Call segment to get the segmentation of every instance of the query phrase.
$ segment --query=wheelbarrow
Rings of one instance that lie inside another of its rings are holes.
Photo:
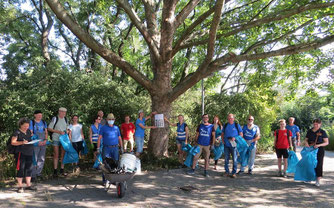
[[[108,192],[112,184],[116,186],[116,189],[118,197],[120,198],[124,197],[126,189],[127,189],[127,181],[131,179],[132,179],[135,174],[135,172],[129,172],[124,170],[126,169],[118,167],[116,168],[109,168],[111,167],[107,164],[102,163],[99,159],[100,166],[99,164],[99,166],[103,173],[106,180],[105,187],[105,191]]]

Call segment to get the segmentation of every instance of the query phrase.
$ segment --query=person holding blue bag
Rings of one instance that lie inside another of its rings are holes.
[[[210,147],[213,143],[213,138],[215,137],[215,133],[213,130],[213,124],[208,123],[209,119],[209,118],[208,114],[204,114],[202,117],[202,123],[198,126],[195,138],[195,143],[196,145],[197,143],[200,148],[200,149],[199,153],[194,156],[193,160],[192,169],[191,169],[186,173],[191,174],[195,174],[195,168],[198,160],[203,150],[204,154],[205,165],[204,170],[204,176],[207,177],[209,176],[207,171],[209,166]]]
[[[214,170],[217,170],[217,166],[219,158],[222,156],[223,152],[223,146],[221,134],[222,132],[223,126],[218,116],[219,115],[215,115],[213,119],[214,131],[215,132],[214,147],[212,148],[214,152],[215,156],[214,161]]]
[[[30,121],[29,130],[41,141],[35,144],[34,145],[34,158],[36,162],[36,166],[33,167],[32,173],[32,177],[31,181],[34,182],[37,178],[41,178],[41,174],[44,166],[45,161],[46,147],[47,138],[48,138],[47,124],[43,119],[42,121],[43,116],[42,111],[38,110],[37,109],[34,113],[34,119]]]
[[[292,134],[292,139],[291,137],[293,147],[293,151],[296,152],[296,147],[299,146],[300,146],[300,130],[298,126],[294,124],[295,119],[294,117],[290,117],[288,121],[289,121],[289,123],[286,127],[286,129],[290,130]]]
[[[82,126],[83,125],[78,123],[79,118],[78,115],[73,115],[72,118],[72,122],[69,126],[68,128],[69,132],[69,138],[71,141],[73,147],[76,151],[78,153],[79,159],[80,157],[80,153],[82,153],[83,149],[84,136]],[[76,165],[76,171],[79,171],[80,169],[78,166],[78,162]]]
[[[223,138],[225,159],[225,172],[224,176],[229,176],[233,178],[236,178],[237,164],[238,164],[237,159],[237,150],[236,137],[239,136],[243,137],[243,133],[241,128],[239,124],[234,121],[234,119],[235,119],[233,114],[229,114],[228,117],[228,122],[224,125],[221,138],[222,137]],[[229,163],[230,155],[232,155],[233,165],[232,173],[230,175],[229,167]]]
[[[323,161],[325,152],[324,147],[328,145],[329,141],[327,133],[322,128],[321,130],[321,125],[322,123],[320,119],[316,119],[314,120],[313,121],[313,128],[308,130],[306,135],[305,142],[305,146],[308,147],[313,146],[313,147],[318,149],[317,156],[317,165],[315,169],[316,175],[316,181],[315,186],[320,186],[320,181],[323,175]]]
[[[183,115],[179,115],[178,117],[178,121],[180,122],[173,124],[175,123],[170,123],[168,119],[166,118],[163,119],[169,124],[169,125],[177,127],[177,132],[176,141],[178,152],[178,159],[180,163],[179,169],[180,167],[181,169],[184,165],[184,161],[186,154],[187,153],[182,150],[182,145],[187,145],[187,140],[189,133],[189,129],[187,125],[184,121],[184,119]]]
[[[252,175],[255,161],[256,154],[256,150],[257,142],[260,138],[260,130],[258,126],[254,124],[254,117],[251,115],[248,116],[247,124],[243,126],[243,133],[244,137],[243,137],[249,146],[251,146],[249,154],[248,163],[248,174]],[[246,166],[243,166],[243,164],[241,164],[241,167],[239,172],[237,173],[240,174],[244,173],[244,170]]]

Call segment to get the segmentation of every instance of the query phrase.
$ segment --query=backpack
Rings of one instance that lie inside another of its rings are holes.
[[[58,116],[55,116],[55,118],[56,120],[54,125],[52,129],[54,129],[59,119]],[[52,139],[53,132],[50,132],[49,134],[51,141]],[[68,118],[64,117],[66,124],[68,123],[67,120],[67,119]]]
[[[240,132],[238,127],[238,123],[236,122],[234,122],[235,126],[236,130],[237,128],[238,136]],[[227,128],[228,123],[225,123],[223,128],[223,132],[225,135],[226,126]]]
[[[7,151],[9,154],[15,154],[16,146],[15,146],[11,144],[12,136],[10,136],[6,143]]]

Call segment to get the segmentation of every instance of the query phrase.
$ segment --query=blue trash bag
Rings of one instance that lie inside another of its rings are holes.
[[[254,143],[251,143],[247,149],[245,153],[244,151],[240,157],[238,157],[238,163],[240,163],[242,167],[246,167],[248,165],[249,159],[251,152],[254,148]]]
[[[194,146],[193,148],[192,146],[188,153],[185,161],[184,164],[185,165],[190,168],[192,168],[193,160],[194,157],[198,152],[199,154],[200,148],[199,146]],[[196,167],[198,166],[198,162],[197,161]]]
[[[302,159],[297,163],[296,168],[294,179],[294,180],[299,181],[314,181],[316,180],[316,176],[315,169],[317,165],[317,155],[318,149],[313,147],[304,147],[302,151],[301,152]]]
[[[200,152],[200,147],[199,146],[196,146],[192,147],[189,151],[189,153],[193,155],[194,156]]]
[[[88,153],[88,147],[84,139],[82,144],[83,148],[82,154],[84,155],[87,155]]]
[[[298,164],[299,160],[295,152],[293,151],[289,151],[288,154],[289,152],[288,160],[288,164],[287,171],[285,172],[290,173],[295,173],[296,171],[296,165]]]
[[[189,144],[187,144],[183,143],[182,146],[182,151],[189,152],[192,146]]]
[[[102,154],[103,144],[101,139],[100,149],[100,153],[98,154],[93,166],[93,168],[98,168],[100,164],[100,160],[102,162],[103,161]]]
[[[218,160],[220,157],[221,159],[221,157],[224,152],[224,146],[222,142],[218,145],[220,146],[214,146],[213,150],[212,150],[214,154],[214,160]]]
[[[242,166],[246,166],[248,163],[249,153],[247,158],[247,152],[249,148],[248,144],[247,143],[241,136],[236,136],[238,137],[235,137],[237,145],[237,150],[239,154],[238,161]]]
[[[30,138],[33,140],[37,140],[38,138],[39,137],[35,134]],[[39,142],[37,142],[32,145],[37,147],[39,144]]]
[[[65,151],[65,154],[62,163],[64,164],[73,163],[77,163],[79,159],[78,153],[76,151],[73,147],[70,140],[67,134],[66,134],[59,136],[59,139]]]
[[[35,156],[35,152],[33,150],[33,155],[32,160],[33,166],[38,166],[37,165],[37,161]],[[35,168],[36,167],[34,167],[34,168]]]

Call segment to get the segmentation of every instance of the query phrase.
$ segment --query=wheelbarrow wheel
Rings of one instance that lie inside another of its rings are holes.
[[[118,182],[117,189],[117,194],[119,198],[123,198],[125,194],[126,186],[124,183],[125,182],[120,182],[119,184]]]

